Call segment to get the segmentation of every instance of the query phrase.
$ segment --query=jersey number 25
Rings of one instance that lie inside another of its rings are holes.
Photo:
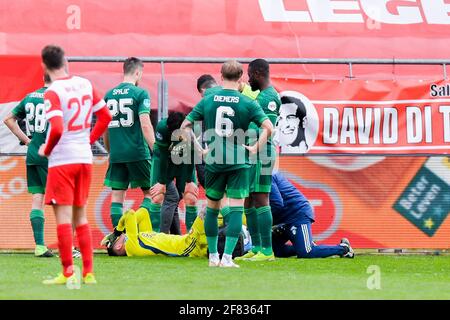
[[[129,98],[123,98],[118,100],[113,99],[107,100],[107,105],[110,111],[113,118],[109,125],[109,128],[130,127],[134,124],[134,114],[132,109],[127,106],[133,105],[133,99]],[[123,115],[125,117],[120,117],[120,119],[116,119],[119,114]]]

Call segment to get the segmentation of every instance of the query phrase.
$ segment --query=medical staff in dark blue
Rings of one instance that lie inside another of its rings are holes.
[[[314,213],[311,205],[302,193],[280,173],[278,172],[272,175],[272,184],[270,196],[270,204],[273,217],[273,248],[275,256],[280,257],[287,257],[296,256],[299,258],[322,258],[337,255],[341,257],[354,258],[354,252],[350,245],[349,240],[344,237],[339,245],[316,245],[313,241],[311,226],[314,221]],[[286,244],[290,240],[291,244]]]

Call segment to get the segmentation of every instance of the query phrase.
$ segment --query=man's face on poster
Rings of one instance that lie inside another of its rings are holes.
[[[278,125],[280,145],[291,145],[296,139],[298,135],[298,131],[300,126],[300,119],[296,117],[297,105],[293,103],[286,104],[282,104],[280,108],[278,121],[277,125]]]

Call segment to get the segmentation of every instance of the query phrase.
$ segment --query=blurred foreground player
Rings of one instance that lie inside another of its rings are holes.
[[[189,233],[185,235],[174,235],[156,232],[153,230],[148,210],[141,208],[135,212],[132,210],[127,211],[121,218],[113,233],[105,237],[101,244],[107,246],[109,256],[147,256],[164,255],[172,257],[207,257],[207,243],[204,228],[203,220],[199,217],[196,218]]]
[[[270,196],[270,204],[272,212],[274,225],[273,232],[273,249],[276,257],[287,257],[296,256],[299,258],[322,258],[336,255],[341,257],[350,258],[354,258],[354,252],[346,238],[342,238],[340,245],[316,245],[313,241],[311,226],[314,221],[314,214],[311,205],[301,192],[280,173],[278,172],[273,174]],[[286,244],[289,240],[292,244]]]
[[[83,283],[88,284],[96,284],[93,272],[93,252],[91,234],[86,215],[86,206],[92,174],[92,155],[91,146],[103,133],[111,120],[111,116],[103,99],[99,97],[88,80],[77,76],[69,76],[63,50],[56,46],[46,46],[41,52],[44,70],[48,73],[52,81],[44,96],[44,103],[46,110],[46,118],[50,124],[47,140],[39,149],[39,155],[48,157],[49,165],[45,203],[53,206],[56,218],[57,227],[58,247],[63,268],[63,272],[53,279],[45,280],[43,284],[55,284],[78,283],[74,273],[72,253],[72,245],[73,241],[72,228],[73,222],[78,237],[83,264]],[[92,113],[97,116],[97,121],[91,133]]]

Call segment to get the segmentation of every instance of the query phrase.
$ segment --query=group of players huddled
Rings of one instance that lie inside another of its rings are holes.
[[[35,256],[46,257],[54,255],[44,244],[44,203],[54,207],[57,225],[58,248],[64,271],[55,278],[46,280],[45,284],[62,284],[75,281],[72,254],[74,228],[77,235],[83,263],[83,282],[89,284],[96,283],[93,271],[93,254],[91,234],[86,217],[86,205],[92,173],[92,156],[91,145],[102,135],[109,155],[109,164],[104,183],[113,190],[110,212],[114,231],[102,240],[110,255],[129,255],[209,256],[209,267],[238,267],[232,256],[242,230],[244,213],[247,227],[251,237],[252,249],[237,259],[252,261],[273,261],[275,256],[322,257],[334,255],[353,258],[353,251],[347,239],[335,246],[318,246],[312,241],[311,224],[315,221],[312,208],[302,194],[279,173],[273,173],[276,157],[276,149],[271,139],[281,103],[279,95],[270,82],[269,65],[265,59],[256,59],[248,65],[248,84],[242,82],[243,66],[233,59],[221,66],[221,86],[209,74],[198,78],[197,87],[202,98],[188,115],[173,111],[153,129],[150,119],[151,106],[149,93],[138,85],[142,77],[144,65],[137,57],[127,58],[123,65],[124,81],[109,91],[101,98],[87,79],[68,75],[67,63],[62,48],[48,45],[41,51],[45,75],[45,86],[26,96],[4,121],[21,142],[28,146],[26,162],[28,189],[32,196],[32,208],[30,218],[36,245]],[[188,233],[184,235],[173,235],[160,232],[161,208],[173,182],[182,196],[186,207],[185,222]],[[123,213],[126,191],[129,187],[143,190],[143,200],[138,211],[129,210]],[[197,214],[198,181],[205,187],[207,200],[206,213]],[[219,214],[226,223],[226,237],[222,258],[218,252]],[[21,130],[16,122],[25,118],[28,135]],[[95,125],[91,125],[93,114],[96,118]]]

